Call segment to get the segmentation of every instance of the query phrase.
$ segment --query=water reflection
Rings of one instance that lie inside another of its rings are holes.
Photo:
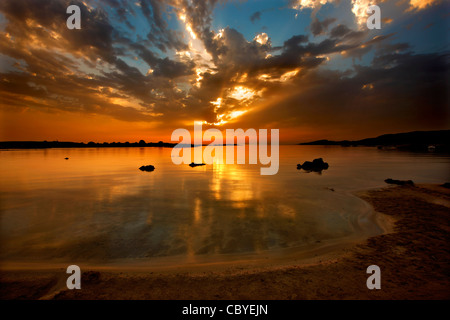
[[[62,149],[0,152],[1,162],[0,209],[1,213],[0,256],[2,261],[55,259],[69,262],[91,260],[104,262],[119,259],[148,258],[179,255],[193,261],[199,256],[217,254],[251,252],[298,246],[306,246],[329,239],[336,239],[360,233],[371,234],[381,231],[369,223],[363,226],[358,225],[358,215],[367,210],[365,203],[347,193],[353,189],[379,186],[386,177],[417,179],[421,182],[440,182],[448,166],[449,158],[433,157],[419,157],[400,153],[380,154],[380,150],[365,148],[327,148],[280,146],[280,172],[274,176],[260,176],[260,165],[226,165],[218,161],[211,165],[192,168],[186,165],[175,166],[171,161],[170,149],[156,148]],[[319,156],[330,162],[330,168],[320,176],[297,172],[296,163]],[[156,168],[154,172],[140,172],[138,167],[152,163]]]

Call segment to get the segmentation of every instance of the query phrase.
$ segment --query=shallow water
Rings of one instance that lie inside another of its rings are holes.
[[[226,260],[227,254],[258,253],[295,247],[306,248],[316,243],[377,234],[383,232],[370,218],[370,211],[366,203],[350,194],[355,190],[383,186],[386,178],[411,179],[418,183],[440,183],[450,180],[450,158],[429,153],[425,154],[379,150],[375,148],[348,148],[332,146],[280,146],[280,166],[278,174],[271,176],[260,176],[260,165],[232,165],[216,164],[192,168],[186,165],[174,165],[171,160],[171,148],[103,148],[0,151],[0,219],[0,261],[62,261],[70,264],[76,261],[95,261],[101,263],[176,256],[193,261],[196,257],[223,256]],[[296,170],[296,164],[322,156],[331,166],[321,174]],[[141,172],[138,167],[152,163],[156,168],[154,172]]]

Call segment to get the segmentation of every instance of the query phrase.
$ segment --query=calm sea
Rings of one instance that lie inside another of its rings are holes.
[[[103,148],[0,151],[0,262],[19,261],[58,261],[70,264],[74,261],[94,261],[102,263],[151,259],[170,256],[194,260],[198,257],[221,256],[225,259],[231,254],[268,252],[289,248],[306,248],[315,244],[357,236],[370,236],[383,231],[370,219],[371,209],[367,204],[351,194],[356,190],[383,186],[386,178],[411,179],[418,183],[442,183],[450,180],[450,158],[431,153],[421,154],[361,147],[311,146],[280,146],[280,166],[278,174],[271,176],[260,176],[260,165],[234,165],[216,164],[192,168],[187,165],[174,165],[171,160],[171,148]],[[296,170],[296,164],[322,157],[331,167],[320,174]],[[156,168],[154,172],[141,172],[138,167],[152,163]]]

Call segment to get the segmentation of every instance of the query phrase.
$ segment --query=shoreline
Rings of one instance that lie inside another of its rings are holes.
[[[342,237],[318,240],[314,243],[306,243],[298,246],[283,248],[276,248],[255,252],[197,255],[193,257],[182,255],[155,257],[149,258],[119,259],[106,261],[75,261],[84,270],[90,270],[120,272],[156,272],[164,274],[171,274],[179,272],[188,272],[193,275],[207,271],[232,274],[238,270],[247,270],[251,272],[289,266],[294,263],[300,266],[317,264],[332,259],[341,254],[342,251],[363,242],[372,236],[390,232],[393,226],[387,218],[374,210],[372,206],[357,196],[357,192],[352,191],[343,193],[348,196],[355,198],[364,203],[364,209],[348,220],[348,224],[355,231],[351,234]],[[0,263],[0,271],[38,271],[58,272],[68,266],[67,260],[53,260],[49,263],[40,261],[26,261],[15,260],[6,262]]]
[[[450,228],[450,190],[436,185],[386,187],[356,192],[357,196],[371,205],[377,213],[374,218],[386,231],[362,241],[354,241],[325,254],[306,257],[286,256],[284,263],[240,263],[235,265],[233,261],[224,267],[223,263],[217,268],[206,265],[196,271],[181,266],[169,272],[148,269],[145,265],[135,268],[107,268],[95,267],[82,269],[82,290],[72,290],[65,288],[65,282],[68,276],[63,268],[48,270],[7,270],[0,267],[1,299],[232,299],[421,299],[450,299],[449,278],[450,264],[448,244]],[[382,290],[369,290],[366,286],[366,268],[374,263],[381,268]]]

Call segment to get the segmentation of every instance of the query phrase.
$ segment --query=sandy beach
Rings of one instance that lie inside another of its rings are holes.
[[[450,299],[450,261],[449,257],[450,207],[450,190],[438,185],[417,185],[413,186],[393,186],[360,192],[356,195],[369,203],[378,214],[387,231],[383,234],[363,241],[337,246],[331,250],[319,250],[303,257],[297,257],[278,263],[231,263],[224,265],[207,265],[166,270],[154,268],[150,270],[142,266],[127,269],[94,267],[82,270],[82,290],[68,290],[65,283],[68,276],[63,268],[42,268],[33,271],[29,266],[21,269],[2,266],[0,275],[1,299],[214,299],[433,299]],[[381,290],[369,290],[366,286],[366,268],[373,263],[381,268]]]

